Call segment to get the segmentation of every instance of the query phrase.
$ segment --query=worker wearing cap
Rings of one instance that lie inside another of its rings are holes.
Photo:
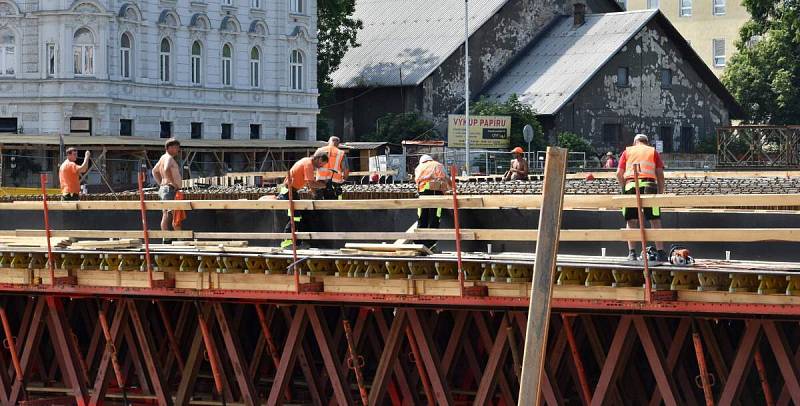
[[[614,158],[614,154],[613,153],[609,151],[606,155],[606,159],[603,168],[606,169],[615,169],[617,168],[617,164]]]
[[[289,187],[292,190],[293,198],[297,198],[299,190],[305,187],[311,190],[318,190],[325,187],[325,182],[315,178],[315,171],[325,165],[328,161],[328,156],[326,152],[317,150],[312,157],[306,157],[301,159],[294,164],[289,171],[290,175],[286,177],[279,190],[278,200],[288,200]],[[308,231],[312,218],[311,219],[312,212],[295,210],[294,215],[294,220],[297,231]],[[286,239],[281,244],[281,248],[286,248],[292,245],[292,239]],[[284,228],[284,233],[291,233],[291,218]]]
[[[316,180],[325,182],[327,187],[317,190],[315,198],[319,199],[330,200],[340,199],[342,194],[342,186],[349,174],[345,151],[338,148],[341,140],[335,136],[329,137],[329,144],[318,149],[317,152],[323,151],[328,157],[327,163],[322,167],[317,170]]]
[[[80,175],[88,171],[91,153],[87,150],[85,153],[83,163],[78,166],[76,162],[78,154],[78,149],[71,147],[66,150],[67,159],[59,166],[59,176],[60,186],[62,193],[62,200],[67,201],[75,201],[80,200]]]
[[[522,147],[516,147],[510,151],[513,155],[513,158],[510,163],[510,168],[504,176],[504,180],[527,180],[528,176],[529,167],[527,161],[523,157],[524,151]]]
[[[659,154],[649,143],[648,137],[643,134],[637,134],[634,138],[633,145],[626,148],[620,157],[616,176],[623,190],[623,194],[635,195],[637,186],[640,194],[655,194],[664,192],[664,166]],[[660,207],[644,207],[644,219],[649,220],[652,228],[661,228],[660,214]],[[623,208],[623,214],[626,221],[626,229],[639,228],[637,208]],[[664,246],[664,242],[655,242],[657,250],[656,260],[662,262],[668,261]],[[633,241],[628,241],[629,254],[628,259],[634,261],[639,259]],[[639,184],[636,186],[634,170],[635,165],[639,165]]]
[[[419,164],[415,169],[415,174],[414,179],[417,186],[419,195],[442,195],[445,191],[449,190],[449,185],[444,165],[436,161],[430,155],[423,155],[420,159]],[[423,229],[427,228],[438,229],[442,213],[442,208],[420,208],[418,211],[418,217],[417,228]],[[432,249],[436,246],[436,242],[431,240],[416,241]]]

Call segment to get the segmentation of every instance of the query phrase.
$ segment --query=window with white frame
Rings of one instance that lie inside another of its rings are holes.
[[[120,45],[120,74],[121,78],[126,79],[131,79],[131,55],[132,43],[130,34],[125,33],[121,36]]]
[[[56,65],[57,67],[56,60],[57,56],[56,55],[56,47],[55,43],[46,43],[46,53],[47,75],[49,77],[54,77],[56,74]]]
[[[0,77],[9,77],[15,75],[17,57],[16,50],[16,38],[13,32],[8,29],[0,30]]]
[[[691,16],[692,14],[692,0],[680,0],[680,6],[679,15],[682,16]]]
[[[717,16],[721,16],[726,14],[726,0],[713,0],[713,15]]]
[[[159,60],[160,62],[159,66],[160,80],[163,82],[169,82],[171,79],[171,44],[167,38],[163,38],[160,44],[160,56]]]
[[[296,14],[303,14],[304,12],[304,5],[303,0],[289,0],[290,4],[290,12]]]
[[[222,0],[221,4],[227,6],[233,6],[233,0]]]
[[[261,0],[251,0],[251,8],[256,9],[260,9],[261,7]]]
[[[257,89],[260,85],[260,53],[257,47],[252,47],[250,55],[250,86]]]
[[[95,43],[93,34],[87,28],[81,28],[75,32],[73,42],[73,51],[74,73],[77,76],[90,76],[94,74]]]
[[[199,41],[195,41],[192,46],[191,53],[191,83],[194,85],[201,85],[201,74],[202,52],[202,47]]]
[[[291,54],[290,61],[290,82],[292,90],[303,90],[304,64],[303,54],[298,50],[293,50]]]
[[[726,64],[725,43],[725,39],[712,39],[713,59],[713,63],[714,67],[724,67]]]
[[[647,8],[650,9],[658,9],[659,7],[659,0],[647,0]]]
[[[224,44],[222,51],[222,84],[225,86],[231,86],[232,64],[232,48],[230,44]]]

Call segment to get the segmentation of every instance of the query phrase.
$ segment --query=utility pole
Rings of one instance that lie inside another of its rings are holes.
[[[469,93],[469,49],[468,51],[469,43],[469,13],[468,0],[465,0],[465,40],[464,44],[465,50],[464,49],[465,59],[464,63],[465,71],[465,153],[466,157],[465,168],[468,176],[470,173],[470,134]]]

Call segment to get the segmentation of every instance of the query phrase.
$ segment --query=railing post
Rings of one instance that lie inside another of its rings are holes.
[[[145,250],[145,261],[148,280],[148,287],[153,288],[153,282],[152,265],[149,246],[149,234],[146,214],[147,214],[144,195],[143,187],[145,176],[145,172],[140,170],[138,178],[138,191],[140,203],[140,208],[143,231],[143,235]]]
[[[461,234],[459,216],[459,211],[457,187],[456,176],[456,168],[453,164],[450,168],[451,181],[453,201],[453,206],[454,226],[455,232],[458,276],[460,291],[460,296],[464,296],[464,278],[462,266]]]
[[[295,289],[296,293],[300,293],[300,285],[297,254],[297,242],[295,218],[295,212],[292,182],[291,169],[287,174],[288,184],[289,211],[292,245],[292,254],[293,260],[292,264],[294,275]]]
[[[635,164],[633,168],[634,170],[634,186],[636,197],[638,218],[641,242],[642,249],[643,269],[645,280],[645,292],[644,297],[646,302],[648,303],[652,302],[652,282],[649,267],[649,261],[647,255],[647,241],[644,223],[644,216],[642,202],[639,187],[639,168],[640,168],[639,164]]]
[[[51,286],[55,285],[55,266],[51,243],[51,229],[49,223],[49,212],[46,187],[47,179],[47,173],[40,173],[40,181],[42,194],[43,208],[45,230],[45,234],[47,242],[48,262],[48,266],[50,277],[50,282]]]

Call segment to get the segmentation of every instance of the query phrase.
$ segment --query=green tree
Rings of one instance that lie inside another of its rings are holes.
[[[753,18],[740,29],[740,37],[736,44],[737,52],[730,60],[722,77],[723,82],[746,111],[750,122],[778,124],[796,124],[800,122],[800,1],[769,0],[743,0],[743,3]]]
[[[519,101],[517,95],[512,95],[507,101],[500,103],[492,101],[482,98],[470,106],[470,114],[479,115],[511,116],[511,125],[510,148],[518,146],[528,149],[528,145],[524,140],[522,130],[526,124],[530,124],[534,130],[534,138],[531,144],[531,151],[543,150],[546,146],[542,127],[537,118],[535,112],[532,107]]]
[[[334,91],[330,74],[337,69],[348,49],[359,46],[356,40],[357,31],[363,27],[363,21],[352,17],[355,10],[355,0],[320,0],[317,2],[318,8],[318,24],[317,77],[319,94],[318,103],[322,107],[329,105],[334,102]],[[324,118],[325,114],[318,114],[318,139],[326,139],[330,134],[330,130]]]
[[[559,147],[567,148],[571,152],[584,152],[587,158],[596,157],[596,151],[589,141],[583,137],[571,132],[560,132],[557,137]]]
[[[363,137],[365,141],[387,142],[399,145],[403,140],[424,139],[439,139],[438,133],[434,130],[434,126],[432,122],[421,118],[415,113],[407,113],[403,114],[393,113],[389,113],[377,120],[377,126],[376,131]]]

